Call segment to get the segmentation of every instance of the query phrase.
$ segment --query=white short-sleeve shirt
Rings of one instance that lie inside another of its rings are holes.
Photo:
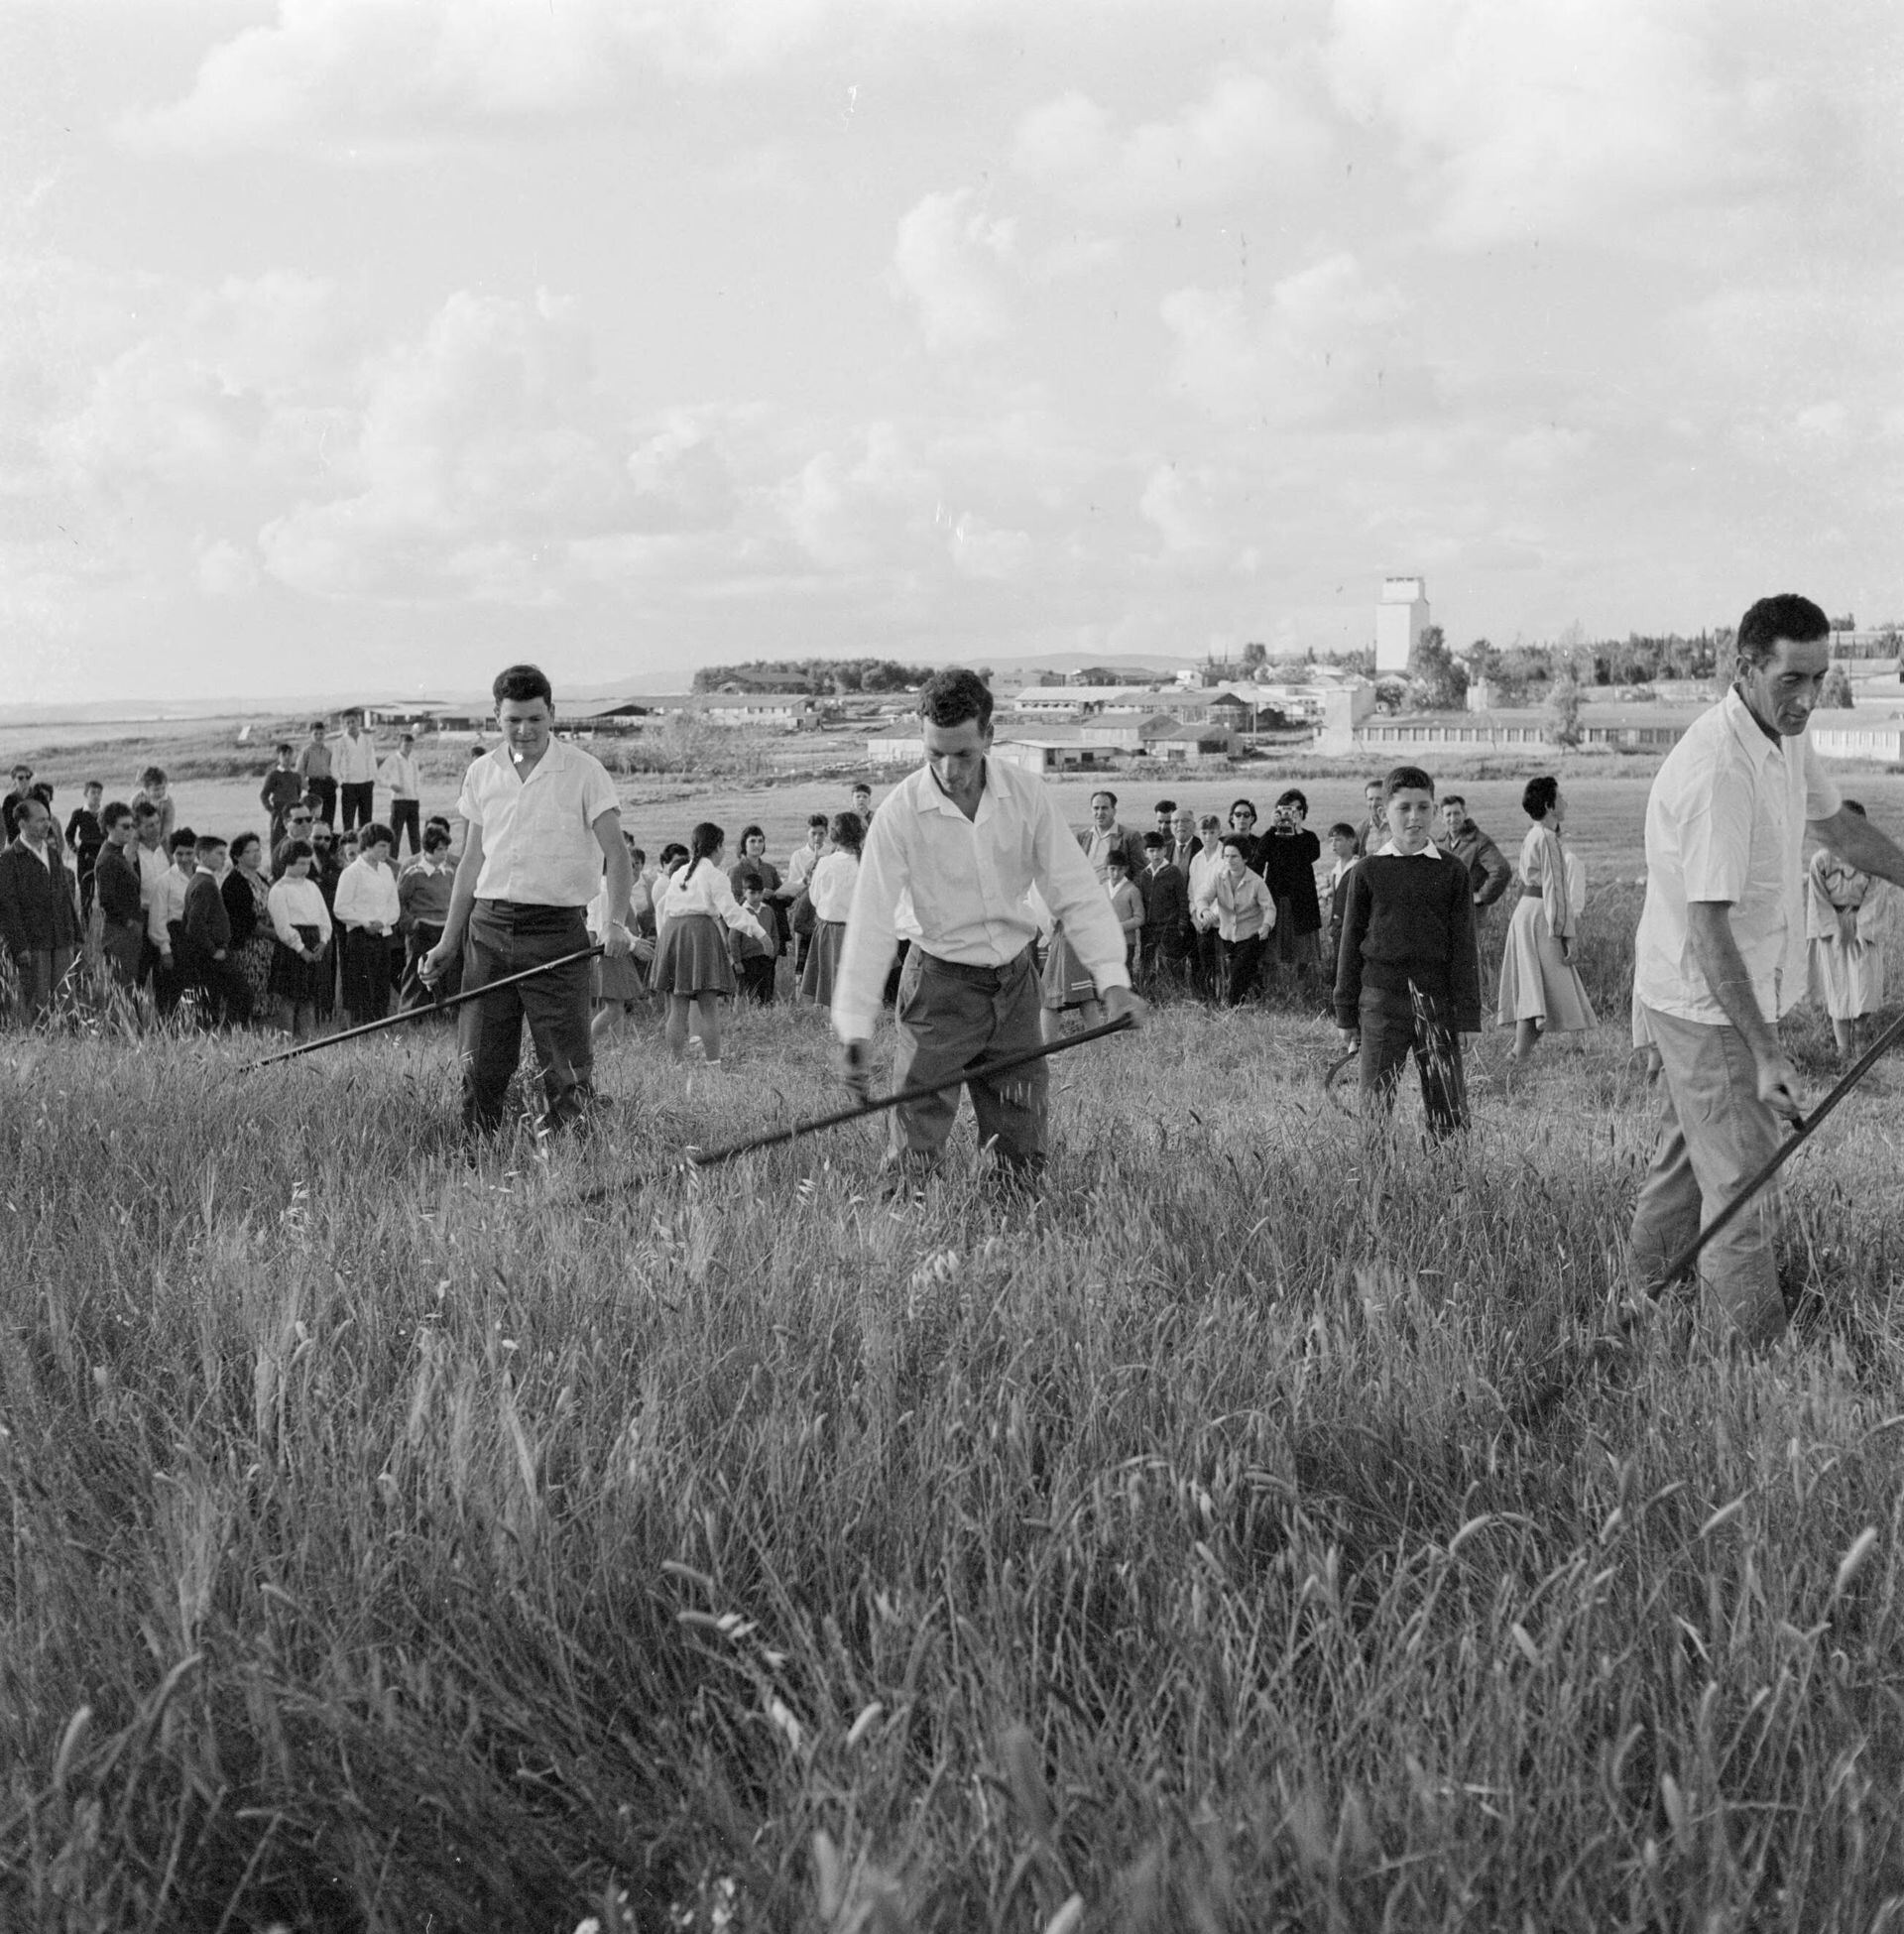
[[[484,854],[475,897],[530,905],[586,907],[601,886],[606,862],[592,827],[601,814],[620,805],[613,783],[599,761],[566,741],[554,738],[527,781],[521,778],[506,744],[470,763],[456,808],[466,822],[480,830]]]
[[[1733,934],[1762,1015],[1773,1020],[1802,1001],[1807,989],[1802,858],[1807,822],[1835,815],[1842,802],[1807,734],[1775,740],[1766,736],[1735,690],[1697,720],[1663,763],[1650,791],[1646,819],[1647,891],[1636,938],[1635,998],[1657,1012],[1710,1026],[1727,1021],[1692,955],[1687,907],[1690,902],[1727,902]]]

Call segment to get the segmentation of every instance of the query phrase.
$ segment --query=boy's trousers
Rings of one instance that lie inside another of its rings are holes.
[[[1391,1113],[1398,1082],[1411,1050],[1415,1056],[1431,1135],[1439,1139],[1468,1128],[1468,1113],[1460,1036],[1441,1020],[1446,1006],[1431,996],[1422,997],[1433,1023],[1419,1027],[1411,995],[1364,985],[1360,998],[1361,1081],[1366,1110]]]

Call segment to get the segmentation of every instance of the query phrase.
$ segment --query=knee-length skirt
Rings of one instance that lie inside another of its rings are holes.
[[[1548,1032],[1586,1030],[1598,1023],[1579,971],[1563,958],[1559,941],[1553,936],[1542,898],[1525,894],[1516,906],[1509,927],[1502,958],[1496,1018],[1502,1026],[1529,1020],[1541,1021]]]
[[[1886,959],[1882,940],[1867,941],[1850,951],[1839,940],[1814,938],[1808,941],[1810,993],[1833,1020],[1852,1020],[1872,1014],[1885,1005]]]
[[[650,983],[655,992],[668,996],[733,995],[737,986],[722,923],[711,914],[691,911],[666,920],[653,966]]]
[[[800,981],[800,995],[818,1005],[830,1007],[845,939],[846,922],[824,920],[818,922],[808,945]]]
[[[270,992],[295,1006],[319,1005],[327,996],[334,973],[329,950],[319,953],[315,961],[306,961],[282,944],[277,944],[271,967]],[[320,930],[314,925],[296,928],[306,948],[316,948]]]

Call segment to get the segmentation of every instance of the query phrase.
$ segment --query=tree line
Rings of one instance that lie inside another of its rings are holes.
[[[757,660],[729,665],[708,665],[694,672],[692,691],[715,692],[729,685],[766,690],[795,690],[811,696],[895,692],[916,688],[932,675],[932,669],[882,659],[809,659],[799,660]]]

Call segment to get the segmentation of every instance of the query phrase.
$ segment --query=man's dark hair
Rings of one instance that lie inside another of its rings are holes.
[[[163,768],[153,765],[143,770],[140,776],[141,786],[157,784],[162,785],[167,784],[167,775]]]
[[[1358,829],[1347,821],[1337,821],[1329,829],[1329,837],[1333,839],[1337,837],[1345,837],[1353,840],[1358,837]]]
[[[1796,593],[1783,593],[1760,599],[1747,609],[1738,626],[1736,646],[1739,663],[1753,666],[1763,665],[1774,654],[1780,639],[1807,644],[1830,636],[1831,628],[1826,612],[1814,602]]]
[[[181,850],[196,848],[197,836],[191,827],[179,827],[175,830],[168,842],[168,853],[175,856]]]
[[[1167,843],[1163,836],[1153,831],[1143,836],[1142,843],[1145,849],[1160,851],[1164,849]]]
[[[291,742],[278,742],[274,749],[275,756],[288,756],[293,754],[295,749]]]
[[[111,832],[121,821],[132,817],[132,810],[124,801],[114,800],[103,806],[100,818],[102,831]]]
[[[1542,775],[1529,780],[1523,789],[1521,804],[1523,812],[1531,819],[1544,819],[1553,808],[1559,793],[1559,782],[1553,775]]]
[[[991,728],[994,701],[992,692],[974,672],[961,668],[945,668],[934,673],[920,690],[917,711],[922,721],[944,728],[955,727],[975,719],[983,733]]]
[[[1444,807],[1457,807],[1466,812],[1466,801],[1464,795],[1451,793],[1442,796],[1439,803]]]
[[[162,816],[159,806],[147,800],[141,799],[132,809],[135,824],[143,823],[158,819]]]
[[[1169,813],[1174,814],[1177,808],[1174,800],[1166,798],[1158,801],[1153,809],[1154,813]]]
[[[309,730],[313,733],[323,733],[326,729],[326,721],[322,719],[313,719],[310,724]]]
[[[829,826],[828,816],[824,813],[813,813],[808,815],[806,823],[809,831],[817,827],[825,832]]]
[[[1107,788],[1099,788],[1090,795],[1090,803],[1094,808],[1099,798],[1108,799],[1115,813],[1118,803],[1118,798],[1115,792]]]
[[[95,779],[89,779],[82,784],[82,793],[95,790],[103,792],[103,783]]]
[[[202,861],[207,861],[227,847],[227,841],[220,836],[208,833],[197,838],[194,843],[194,855]]]
[[[492,696],[497,707],[507,701],[526,703],[539,698],[553,708],[552,688],[547,677],[537,665],[523,664],[509,666],[497,675],[492,686]]]
[[[1384,807],[1397,791],[1405,789],[1424,789],[1433,797],[1435,789],[1433,778],[1424,770],[1413,766],[1398,766],[1390,771],[1382,783],[1382,795]]]

